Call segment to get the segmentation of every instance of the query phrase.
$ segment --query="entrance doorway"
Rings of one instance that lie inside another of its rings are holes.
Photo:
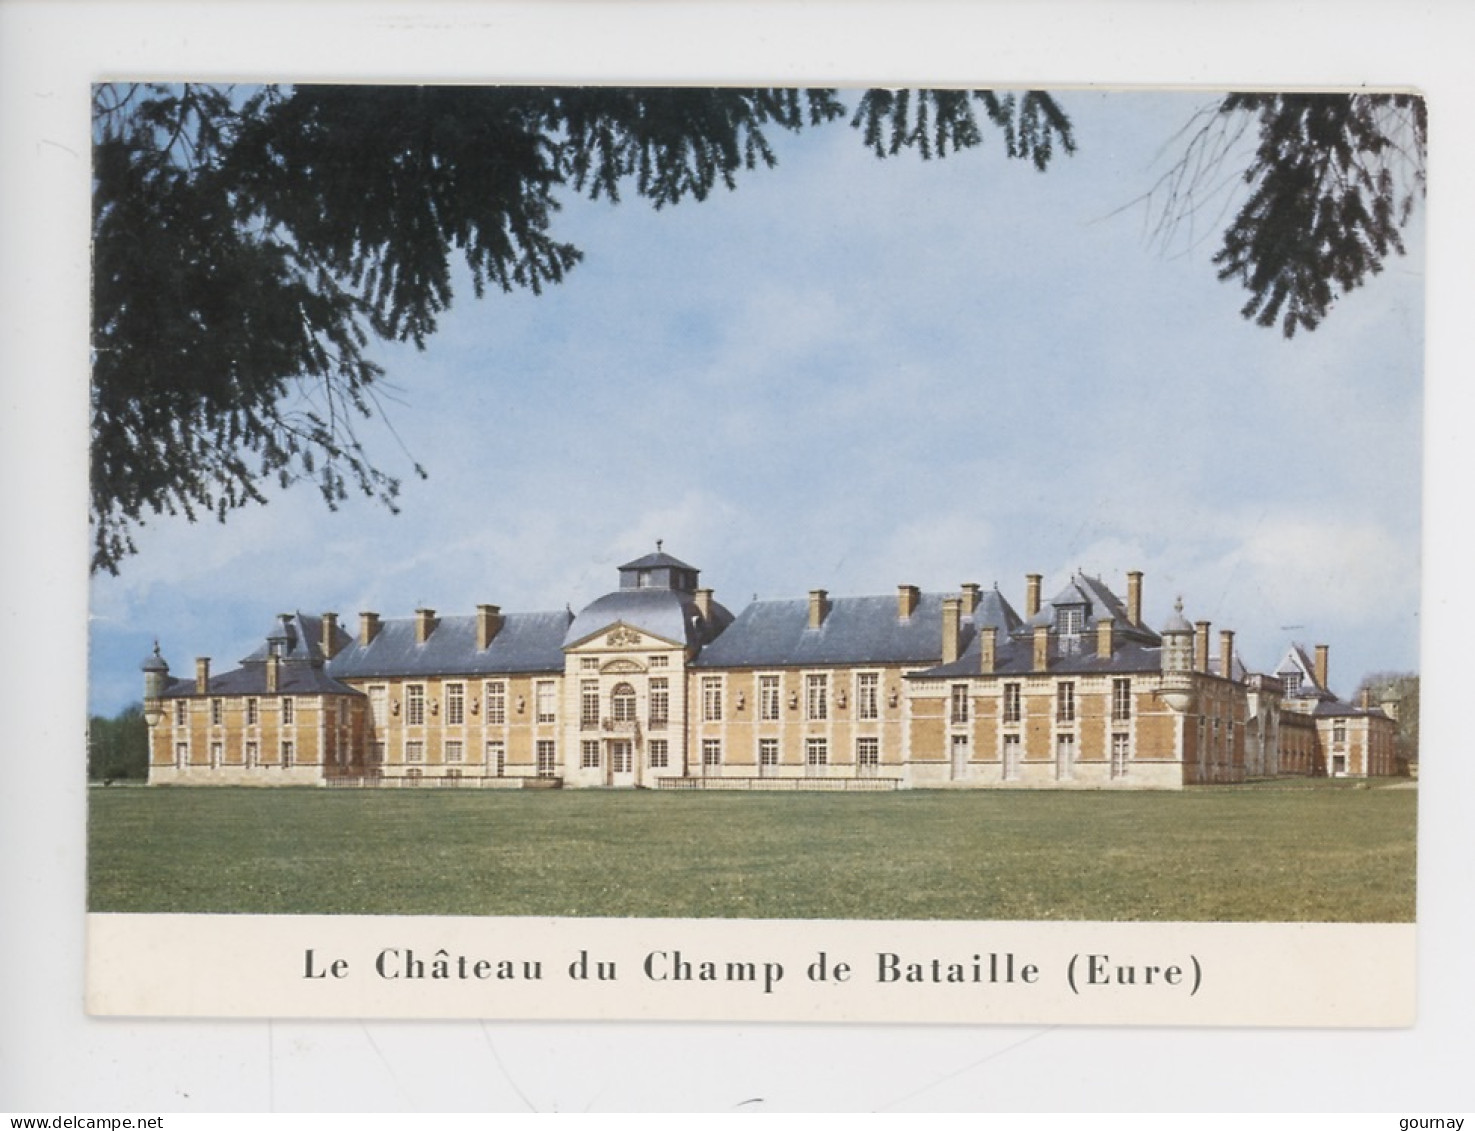
[[[635,784],[634,771],[633,742],[628,739],[612,739],[607,742],[609,785],[630,787]]]

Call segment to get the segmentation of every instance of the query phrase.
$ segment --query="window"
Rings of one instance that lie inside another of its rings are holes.
[[[1298,696],[1303,679],[1301,671],[1281,672],[1283,691],[1286,696]]]
[[[368,759],[370,764],[376,766],[382,766],[386,759],[386,744],[382,742],[375,742],[370,744],[368,751]]]
[[[425,759],[425,746],[423,741],[415,740],[406,742],[404,747],[406,763],[423,763]]]
[[[1056,753],[1056,762],[1057,778],[1061,780],[1073,779],[1076,754],[1075,734],[1062,734],[1057,736]]]
[[[211,768],[217,768],[223,763],[223,744],[219,742],[212,742],[209,749],[210,755],[210,764]]]
[[[503,741],[487,741],[486,746],[486,771],[495,776],[500,777],[505,775],[505,749]]]
[[[1124,778],[1127,774],[1129,757],[1129,735],[1124,733],[1113,733],[1111,741],[1111,778],[1116,779]]]
[[[969,705],[968,684],[956,684],[951,686],[950,713],[950,721],[954,724],[963,724],[969,721]]]
[[[174,720],[176,726],[186,726],[188,719],[188,701],[181,699],[175,702]]]
[[[536,685],[536,717],[538,723],[550,723],[556,721],[556,685],[551,681],[539,681]]]
[[[702,682],[702,708],[704,721],[720,721],[722,716],[722,682],[720,677],[703,677]]]
[[[590,656],[580,657],[580,669],[584,671],[597,670],[599,662],[598,657]]]
[[[721,766],[722,760],[721,741],[714,739],[703,739],[702,744],[702,761],[704,772],[709,772]]]
[[[538,740],[536,744],[536,773],[539,778],[550,778],[555,777],[557,768],[555,743],[551,740]]]
[[[664,769],[668,767],[669,760],[668,743],[665,739],[650,740],[648,754],[650,767],[654,769]]]
[[[599,695],[598,682],[594,680],[585,680],[581,682],[580,695],[580,727],[587,730],[597,728],[599,719]]]
[[[281,742],[280,750],[282,767],[287,768],[292,767],[295,763],[295,746],[293,742],[285,740]]]
[[[1084,629],[1084,609],[1079,606],[1065,606],[1057,609],[1057,631],[1063,635],[1079,635]]]
[[[667,677],[657,677],[649,680],[649,724],[652,729],[664,729],[668,723],[669,713],[669,689]]]
[[[1063,682],[1057,686],[1057,721],[1063,723],[1073,723],[1076,719],[1075,686],[1073,682]]]
[[[405,687],[405,721],[408,726],[423,726],[425,721],[425,689],[423,684],[410,684]]]
[[[780,677],[776,675],[760,675],[759,680],[760,712],[760,721],[777,721],[780,716]]]
[[[1003,776],[1006,781],[1018,780],[1019,776],[1021,743],[1019,734],[1008,734],[1003,737]]]
[[[813,721],[822,721],[828,718],[828,676],[822,672],[806,675],[806,717]]]
[[[636,721],[636,695],[632,686],[626,682],[616,685],[611,694],[611,707],[614,720],[618,723],[631,723]]]
[[[244,758],[246,767],[254,767],[258,765],[259,761],[259,750],[258,743],[254,741],[249,741],[244,744]]]
[[[807,738],[805,746],[805,753],[806,773],[813,775],[819,774],[828,763],[828,749],[827,740],[823,738]]]
[[[447,725],[459,726],[465,723],[465,683],[456,682],[445,684],[446,712],[445,721]]]
[[[175,756],[176,764],[180,767],[184,767],[189,765],[189,744],[186,742],[178,742],[175,748]]]
[[[408,770],[405,779],[407,784],[417,786],[421,783],[423,772],[420,768],[416,767]]]
[[[583,740],[581,744],[581,769],[597,769],[600,765],[600,745],[598,740]]]
[[[295,700],[290,697],[282,697],[281,702],[281,720],[283,726],[295,724]]]
[[[461,779],[463,775],[462,770],[458,768],[446,769],[445,777],[449,780],[455,781]]]
[[[247,726],[255,726],[259,724],[259,700],[254,697],[246,698],[245,705],[245,721]]]
[[[951,735],[950,748],[950,772],[953,780],[963,779],[967,774],[967,766],[969,758],[969,740],[966,734],[959,733]]]
[[[1021,685],[1017,683],[1005,683],[1003,689],[1003,722],[1007,724],[1018,724],[1021,720]]]
[[[779,744],[777,739],[760,739],[759,744],[759,754],[760,776],[771,776],[776,772],[779,761]]]
[[[1336,743],[1345,743],[1346,739],[1346,722],[1338,721],[1333,724],[1333,741]]]
[[[857,738],[856,751],[857,772],[861,776],[875,776],[879,768],[879,739],[872,737]]]
[[[859,673],[856,678],[856,702],[857,718],[862,721],[875,720],[879,718],[879,673]]]
[[[504,725],[506,721],[506,684],[502,681],[489,681],[484,686],[485,712],[485,720],[488,725]]]
[[[464,763],[464,743],[460,740],[447,740],[444,747],[444,762],[449,763]]]
[[[1127,678],[1118,678],[1113,680],[1112,687],[1112,721],[1128,721],[1131,716],[1131,680]]]
[[[669,663],[669,657],[665,655],[655,655],[649,657],[649,667],[653,669],[658,668],[667,668]]]
[[[212,698],[210,701],[210,707],[211,725],[215,726],[219,726],[223,725],[223,700],[219,698]]]

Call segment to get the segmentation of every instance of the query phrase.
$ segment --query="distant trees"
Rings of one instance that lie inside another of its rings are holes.
[[[149,755],[147,726],[141,704],[133,703],[111,719],[95,715],[89,719],[87,772],[89,780],[106,782],[121,779],[147,780]]]

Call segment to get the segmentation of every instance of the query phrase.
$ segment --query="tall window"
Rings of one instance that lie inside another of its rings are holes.
[[[769,776],[776,772],[779,761],[779,746],[778,739],[759,739],[759,754],[760,776]]]
[[[536,744],[536,773],[539,778],[551,778],[557,776],[556,750],[554,740],[538,740]]]
[[[1021,685],[1017,683],[1005,683],[1003,689],[1003,722],[1007,724],[1014,724],[1021,722]]]
[[[444,748],[444,762],[458,764],[464,762],[464,743],[460,740],[446,740]]]
[[[857,718],[862,721],[875,720],[879,718],[879,674],[872,672],[858,674],[856,678],[856,700]]]
[[[857,773],[861,776],[875,776],[879,768],[879,739],[874,737],[862,737],[857,739],[856,750]]]
[[[281,721],[283,725],[291,725],[295,723],[295,700],[290,697],[283,697],[281,700]]]
[[[485,718],[486,723],[492,725],[504,725],[506,721],[506,684],[502,681],[489,681],[484,686]]]
[[[664,739],[654,739],[649,742],[648,750],[649,764],[652,769],[664,769],[668,767],[669,759],[669,752],[668,741]]]
[[[621,683],[616,685],[611,694],[611,705],[613,718],[617,722],[629,723],[636,721],[636,694],[633,687],[627,683]]]
[[[598,740],[583,740],[581,744],[581,769],[597,769],[600,764],[600,745]]]
[[[180,767],[184,767],[188,766],[190,761],[189,754],[189,746],[188,742],[178,742],[176,746],[175,754],[176,758],[176,764]]]
[[[1076,752],[1075,734],[1062,734],[1057,736],[1056,757],[1057,778],[1061,780],[1067,780],[1073,777],[1075,764]]]
[[[245,702],[245,717],[246,725],[251,726],[255,726],[259,724],[259,700],[254,697],[248,697]]]
[[[597,680],[585,680],[581,682],[580,695],[580,723],[581,729],[597,729],[599,718],[599,692]]]
[[[1057,686],[1057,721],[1064,723],[1070,723],[1076,720],[1075,686],[1073,682],[1063,682]]]
[[[1003,778],[1009,781],[1018,780],[1019,775],[1021,742],[1019,734],[1008,734],[1003,737]]]
[[[721,766],[722,762],[721,740],[711,739],[703,739],[702,744],[702,761],[704,772],[710,772]]]
[[[253,741],[249,741],[244,744],[244,758],[246,767],[254,767],[258,765],[259,761],[259,747],[257,742]]]
[[[223,744],[219,742],[212,742],[210,745],[210,766],[212,769],[221,766],[223,759]]]
[[[1346,740],[1346,726],[1345,722],[1339,721],[1334,723],[1333,728],[1333,741],[1336,743],[1344,743]]]
[[[1112,737],[1111,760],[1111,777],[1117,779],[1126,777],[1129,759],[1129,736],[1124,733],[1114,733]]]
[[[722,682],[720,677],[703,677],[702,682],[702,700],[703,720],[708,721],[720,721],[722,716]]]
[[[1131,680],[1127,678],[1118,678],[1113,680],[1112,687],[1112,720],[1117,721],[1128,721],[1131,716]]]
[[[213,698],[210,702],[211,725],[215,726],[219,726],[223,725],[223,700],[219,698]]]
[[[287,768],[292,767],[295,763],[295,744],[291,741],[282,741],[280,749],[281,757],[281,764],[283,768]]]
[[[1290,671],[1282,674],[1283,693],[1287,696],[1293,697],[1298,695],[1302,684],[1302,673],[1298,671]]]
[[[667,677],[657,677],[649,680],[649,724],[652,729],[664,729],[668,723],[669,713],[669,685]]]
[[[415,740],[405,742],[405,762],[410,763],[423,763],[425,759],[425,746],[423,741]]]
[[[556,721],[556,684],[551,681],[539,681],[536,685],[536,717],[538,723],[550,723]]]
[[[176,726],[183,726],[187,724],[188,714],[188,703],[185,699],[180,699],[175,701],[174,717]]]
[[[446,708],[446,725],[463,725],[465,720],[465,684],[460,682],[445,684]]]
[[[486,743],[486,772],[498,777],[505,776],[505,748],[502,741],[493,740]]]
[[[823,673],[814,673],[806,676],[806,715],[809,720],[820,721],[828,718],[828,675]]]
[[[827,740],[823,738],[807,738],[805,746],[806,773],[815,774],[828,764],[828,747]]]
[[[967,723],[969,719],[969,689],[967,684],[956,684],[951,686],[950,713],[950,721],[954,724],[960,724]]]
[[[780,716],[780,677],[776,675],[760,675],[759,680],[760,708],[760,721],[777,721]]]
[[[420,726],[425,724],[425,689],[423,684],[408,684],[405,689],[405,716],[406,724],[410,726]]]

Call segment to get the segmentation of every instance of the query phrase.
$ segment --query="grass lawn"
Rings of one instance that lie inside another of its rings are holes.
[[[1410,921],[1414,919],[1416,790],[1320,782],[1194,788],[1181,793],[914,791],[885,794],[754,794],[629,791],[518,791],[115,788],[89,791],[89,906],[92,911],[649,917],[1263,921]]]

